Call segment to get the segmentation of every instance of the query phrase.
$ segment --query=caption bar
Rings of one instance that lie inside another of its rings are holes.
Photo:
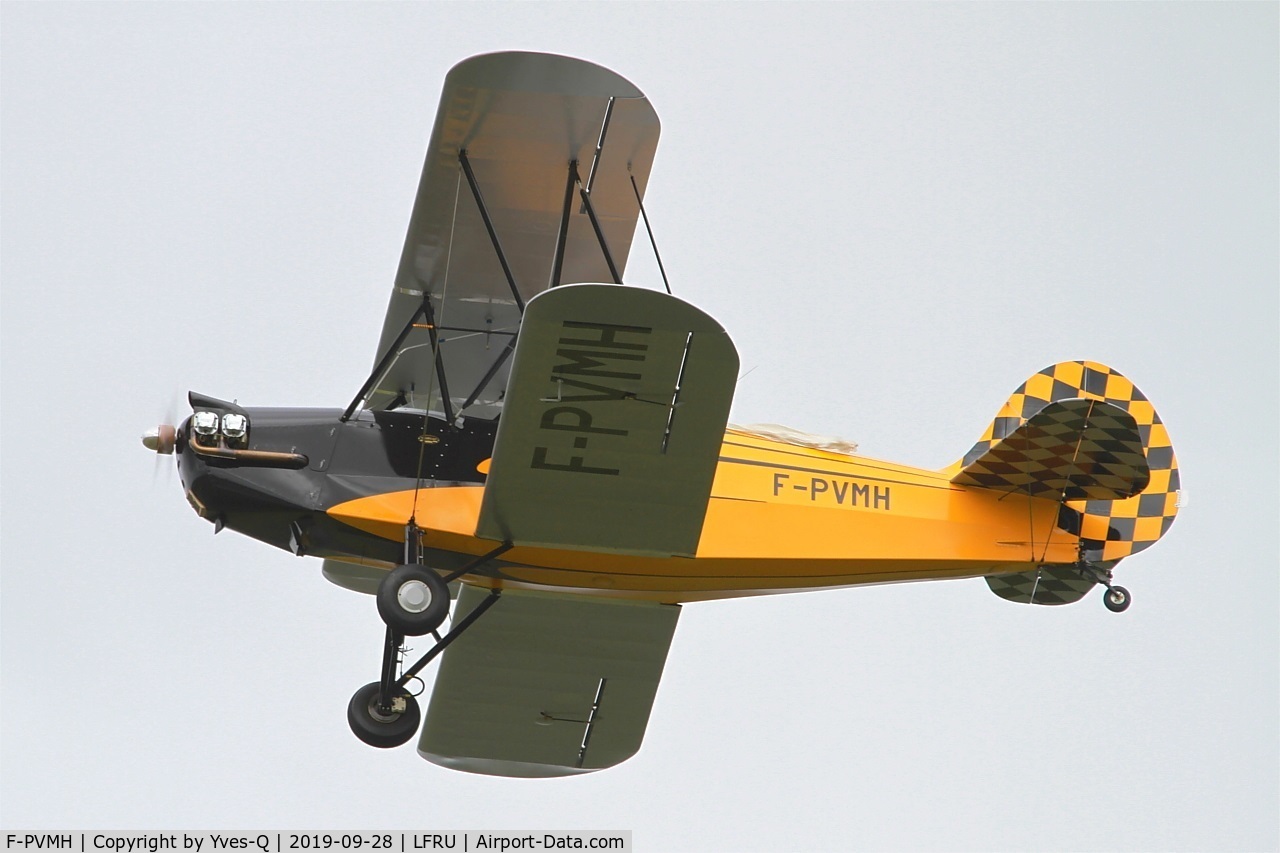
[[[278,831],[170,832],[81,831],[73,832],[5,832],[5,851],[59,851],[63,853],[160,853],[164,851],[183,851],[187,853],[299,853],[303,851],[377,851],[381,853],[414,853],[418,851],[455,851],[459,853],[546,850],[599,850],[632,853],[632,831],[512,831],[439,830],[411,832],[282,832]]]

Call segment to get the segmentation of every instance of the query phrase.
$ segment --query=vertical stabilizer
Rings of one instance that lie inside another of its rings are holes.
[[[1101,563],[1118,560],[1150,547],[1169,529],[1177,513],[1180,481],[1177,463],[1168,432],[1149,400],[1129,379],[1108,366],[1087,360],[1057,363],[1038,372],[1017,389],[961,463],[963,470],[992,455],[1005,439],[1024,429],[1028,422],[1059,401],[1090,399],[1124,411],[1136,426],[1150,476],[1144,488],[1132,496],[1113,499],[1072,499],[1069,493],[1059,513],[1059,527],[1081,537],[1083,561]]]

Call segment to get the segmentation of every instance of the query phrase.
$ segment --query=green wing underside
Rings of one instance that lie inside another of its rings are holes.
[[[460,770],[491,775],[535,777],[572,775],[610,767],[632,756],[640,747],[680,610],[679,606],[509,590],[444,653],[420,736],[419,753],[433,763]],[[455,621],[475,608],[489,593],[464,584],[455,611]]]
[[[612,281],[609,265],[576,188],[564,222],[571,161],[590,196],[603,238],[620,275],[624,271],[640,211],[636,194],[644,195],[659,134],[659,119],[643,93],[618,74],[583,60],[538,53],[508,52],[477,56],[458,64],[447,76],[374,364],[386,364],[363,399],[366,409],[402,407],[491,419],[500,413],[512,342],[521,325],[521,305],[552,285],[560,258],[558,282]],[[486,224],[471,184],[472,177],[490,221]],[[472,173],[469,178],[460,157],[464,151]]]

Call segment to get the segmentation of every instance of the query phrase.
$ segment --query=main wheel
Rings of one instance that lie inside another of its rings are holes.
[[[1127,609],[1131,602],[1131,596],[1125,587],[1115,586],[1108,587],[1104,594],[1104,604],[1108,610],[1118,613]]]
[[[380,582],[376,597],[378,610],[384,622],[394,630],[408,636],[418,636],[430,633],[440,626],[448,615],[450,598],[447,584],[434,572],[421,565],[412,564],[399,566],[387,574]]]
[[[353,696],[348,707],[348,722],[354,734],[364,743],[379,748],[389,748],[402,745],[413,737],[420,723],[420,710],[416,699],[402,688],[396,692],[393,702],[394,710],[384,713],[378,706],[380,682],[373,682],[359,689]]]

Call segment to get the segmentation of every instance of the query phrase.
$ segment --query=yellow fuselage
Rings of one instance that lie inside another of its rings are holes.
[[[901,581],[969,577],[1031,570],[1045,563],[1073,563],[1077,558],[1079,538],[1057,527],[1058,502],[951,484],[952,469],[934,471],[783,443],[730,429],[724,441],[696,557],[654,557],[518,546],[502,555],[501,577],[473,576],[466,580],[484,586],[553,587],[598,594],[676,602]],[[484,486],[427,486],[415,493],[411,490],[385,493],[340,504],[328,510],[334,519],[389,540],[399,541],[411,515],[425,532],[424,545],[431,549],[478,556],[493,549],[495,542],[474,536]]]

